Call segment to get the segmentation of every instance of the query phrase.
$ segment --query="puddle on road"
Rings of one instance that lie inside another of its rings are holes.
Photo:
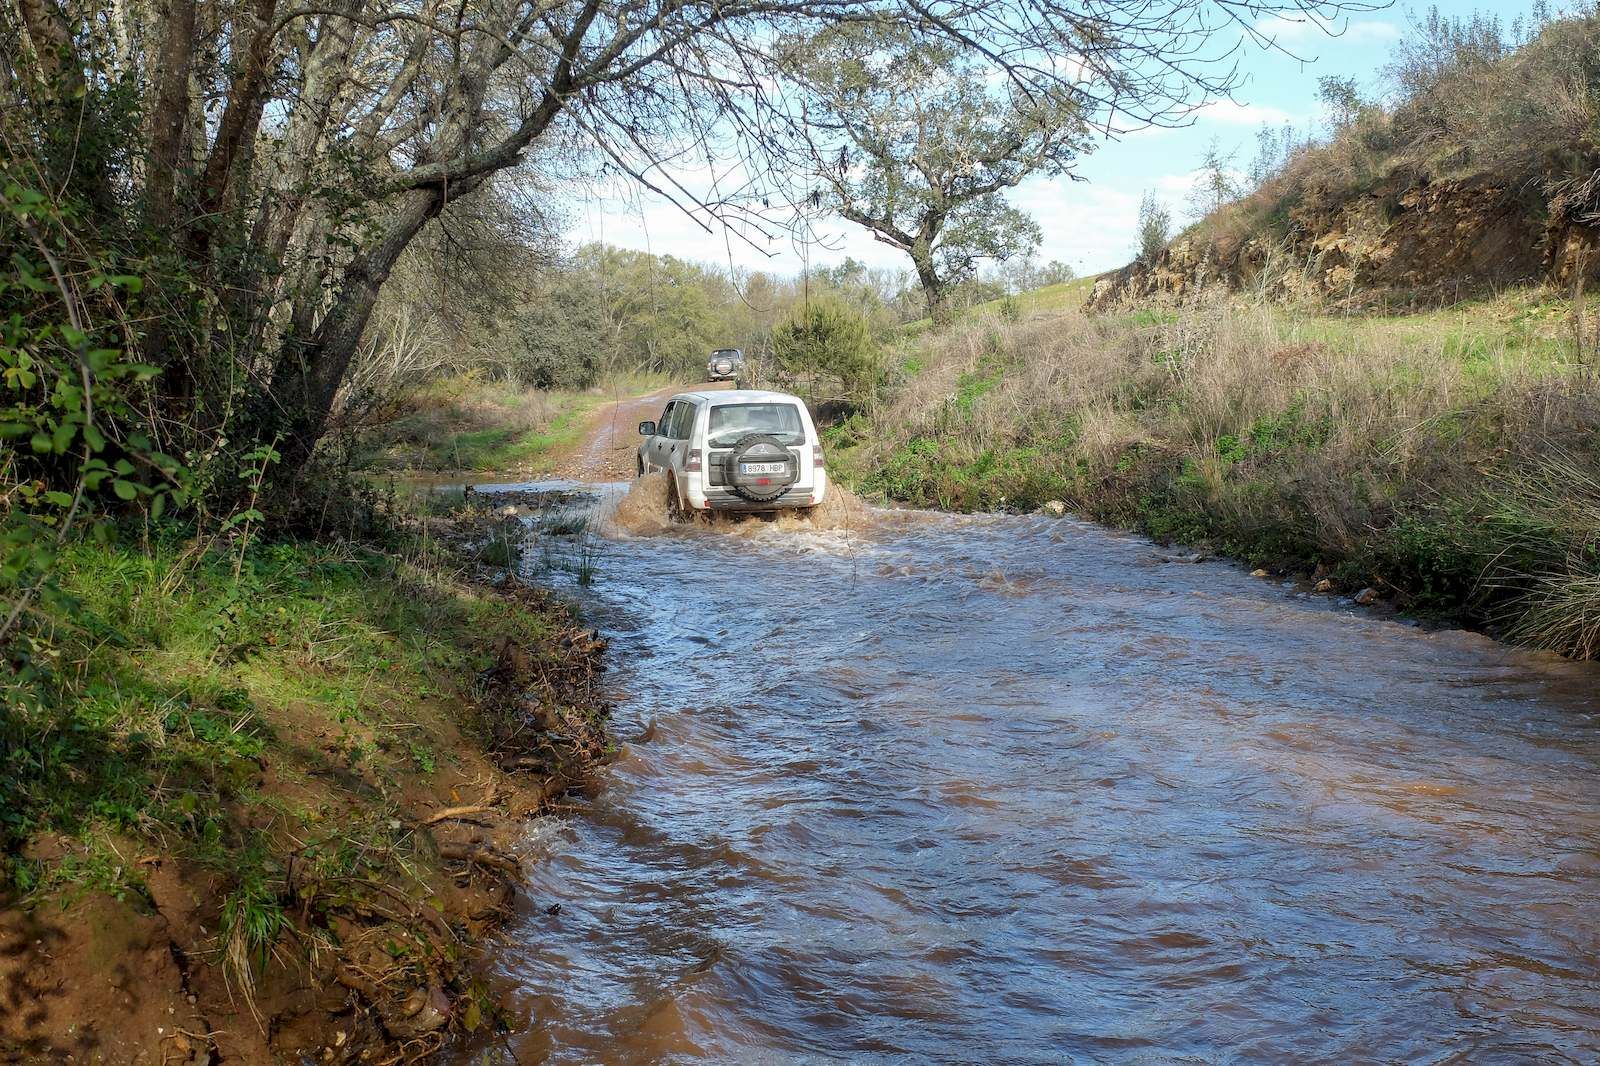
[[[592,583],[579,587],[572,567],[548,567],[611,640],[620,699],[616,735],[636,738],[559,831],[541,834],[532,885],[494,967],[523,1021],[508,1039],[520,1063],[1171,1060],[1593,1059],[1600,1055],[1600,671],[1455,632],[1432,633],[1254,581],[1224,561],[1154,566],[1149,543],[1066,519],[875,512],[831,530],[755,521],[726,529],[639,524],[615,487],[583,534],[543,539],[592,558]],[[512,1060],[494,1043],[464,1061]]]

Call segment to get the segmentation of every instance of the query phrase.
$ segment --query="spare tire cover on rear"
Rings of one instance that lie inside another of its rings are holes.
[[[728,455],[724,471],[724,478],[731,491],[742,498],[752,502],[773,502],[789,491],[798,479],[798,461],[792,452],[777,438],[768,434],[751,434],[740,439]],[[758,474],[745,474],[740,471],[743,463],[772,463],[781,462],[785,465],[782,473]]]

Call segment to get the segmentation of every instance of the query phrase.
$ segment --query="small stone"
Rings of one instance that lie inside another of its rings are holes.
[[[1252,571],[1250,576],[1257,578],[1266,578],[1270,576],[1267,570],[1263,569],[1257,569]]]
[[[508,517],[513,517],[517,515],[517,508],[513,505],[506,505],[499,509],[497,513],[501,516]]]
[[[1066,511],[1066,505],[1061,500],[1051,500],[1044,503],[1039,509],[1039,513],[1051,517],[1061,517],[1065,515]]]
[[[451,1006],[450,998],[438,987],[415,990],[400,1007],[400,1017],[390,1020],[390,1027],[396,1034],[411,1037],[438,1030],[448,1022]]]
[[[1359,605],[1364,606],[1370,606],[1378,600],[1379,595],[1376,589],[1370,587],[1366,587],[1359,591],[1354,597],[1354,602]]]
[[[1316,583],[1314,591],[1318,593],[1331,593],[1334,589],[1334,584],[1330,579],[1324,578]]]

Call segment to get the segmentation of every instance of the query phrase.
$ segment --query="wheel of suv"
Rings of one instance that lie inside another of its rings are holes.
[[[677,484],[676,477],[668,472],[669,486],[667,504],[667,511],[668,519],[674,523],[680,523],[688,521],[692,516],[682,503]]]
[[[733,493],[750,502],[759,503],[775,502],[789,491],[798,479],[798,462],[786,446],[774,435],[757,433],[745,436],[738,441],[728,455],[724,467],[726,484]],[[743,463],[782,462],[786,466],[783,474],[746,475],[741,472]]]
[[[645,473],[644,463],[643,462],[642,457],[636,456],[636,478],[642,478]]]

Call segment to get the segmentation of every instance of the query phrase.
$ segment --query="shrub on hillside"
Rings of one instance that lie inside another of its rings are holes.
[[[1151,189],[1145,193],[1140,205],[1138,217],[1139,262],[1148,265],[1152,265],[1171,239],[1171,213]]]
[[[838,301],[824,299],[806,304],[773,332],[772,353],[780,372],[814,400],[839,398],[858,408],[871,406],[882,378],[882,356],[863,315]]]

